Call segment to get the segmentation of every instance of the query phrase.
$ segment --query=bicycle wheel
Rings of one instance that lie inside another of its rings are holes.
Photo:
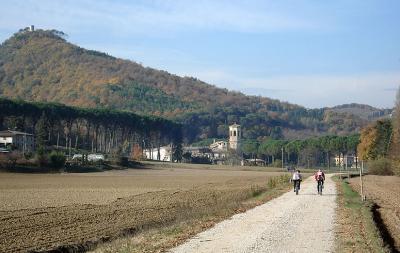
[[[321,195],[322,195],[322,182],[320,181],[318,181],[318,194]]]

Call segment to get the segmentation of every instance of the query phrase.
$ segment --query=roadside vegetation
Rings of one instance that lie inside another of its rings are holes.
[[[400,177],[400,87],[396,99],[396,106],[391,119],[382,119],[375,122],[362,129],[360,137],[360,142],[357,148],[360,160],[364,161],[367,175],[363,180],[363,195],[366,196],[366,201],[361,201],[361,195],[360,178],[347,179],[344,181],[338,181],[339,196],[338,199],[339,204],[338,215],[338,224],[337,233],[338,239],[337,252],[399,252],[400,248],[400,232],[398,224],[400,223],[400,199],[398,193],[400,182],[399,175]]]
[[[337,220],[336,235],[336,252],[361,252],[359,253],[370,252],[372,253],[379,252],[385,253],[390,251],[388,247],[385,247],[379,231],[374,221],[372,209],[373,207],[373,203],[368,201],[363,203],[359,194],[351,188],[347,181],[343,181],[336,178],[338,193],[337,202],[338,200]]]

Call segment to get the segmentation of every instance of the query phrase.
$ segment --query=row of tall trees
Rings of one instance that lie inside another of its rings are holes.
[[[182,128],[180,124],[162,118],[141,116],[130,112],[102,109],[88,109],[66,106],[61,104],[51,103],[34,103],[0,98],[0,129],[15,129],[35,134],[37,145],[64,147],[69,150],[72,148],[90,150],[94,152],[111,153],[123,153],[127,154],[131,153],[134,146],[158,147],[172,143],[175,146],[179,146],[182,140]]]
[[[285,140],[267,140],[263,142],[253,141],[244,141],[243,148],[244,155],[248,158],[260,158],[265,160],[269,163],[274,163],[277,159],[281,160],[283,155],[284,163],[299,166],[323,166],[330,167],[332,158],[334,156],[339,156],[339,159],[346,155],[357,155],[357,146],[359,143],[361,137],[357,134],[347,136],[325,136],[317,138],[312,138],[304,140],[295,140],[291,141]]]

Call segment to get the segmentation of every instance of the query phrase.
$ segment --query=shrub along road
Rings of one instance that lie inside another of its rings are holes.
[[[213,228],[199,234],[187,242],[170,251],[174,253],[189,252],[309,252],[334,252],[334,232],[336,201],[336,188],[335,183],[331,180],[331,175],[327,175],[323,195],[321,196],[317,195],[316,184],[312,177],[304,181],[301,188],[300,194],[297,197],[294,192],[289,192],[267,203],[241,214],[237,214],[230,219],[222,222],[218,224]]]

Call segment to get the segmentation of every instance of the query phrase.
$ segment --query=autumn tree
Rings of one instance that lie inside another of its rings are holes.
[[[392,133],[392,124],[390,120],[378,120],[378,121],[366,127],[361,131],[360,142],[357,148],[358,153],[362,160],[374,160],[378,158],[385,157],[387,156],[391,137]]]
[[[400,86],[399,88],[396,97],[396,102],[395,109],[392,115],[393,130],[391,142],[390,152],[391,158],[396,160],[400,160]]]

